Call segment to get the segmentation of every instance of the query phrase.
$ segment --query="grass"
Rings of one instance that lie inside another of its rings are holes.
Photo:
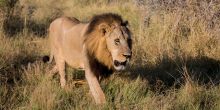
[[[44,1],[16,0],[9,3],[5,0],[0,0],[1,7],[0,10],[0,41],[0,109],[44,109],[48,110],[53,109],[117,109],[172,110],[220,110],[220,97],[219,93],[220,89],[219,83],[220,75],[220,38],[219,34],[220,20],[218,19],[220,7],[218,1],[208,1],[204,0],[198,1],[194,0],[188,1],[169,0],[165,1],[160,0],[156,1],[138,0],[85,0],[79,1],[75,0],[59,1],[52,0]],[[112,12],[120,14],[125,19],[129,21],[129,26],[134,40],[132,61],[129,69],[124,72],[116,72],[109,78],[100,83],[107,97],[107,104],[100,106],[96,105],[91,95],[87,84],[81,85],[76,84],[78,80],[85,80],[84,72],[72,69],[68,67],[66,71],[67,75],[67,86],[64,90],[60,88],[59,79],[59,74],[51,79],[46,76],[54,64],[46,64],[41,61],[42,56],[50,54],[47,41],[47,29],[50,22],[57,17],[64,15],[78,18],[83,21],[89,20],[95,14],[104,13],[106,12]],[[12,4],[10,6],[5,4]]]

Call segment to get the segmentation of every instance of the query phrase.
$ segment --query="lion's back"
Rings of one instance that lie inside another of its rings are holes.
[[[80,23],[80,21],[79,20],[75,18],[65,17],[61,17],[56,19],[50,24],[49,31],[57,30],[55,31],[60,30],[62,30],[60,29],[61,27],[63,31],[64,30],[67,30],[74,26],[75,25]]]
[[[76,18],[62,17],[60,18],[58,18],[52,22],[50,26],[49,35],[51,46],[51,51],[53,52],[54,56],[61,58],[66,61],[66,63],[75,68],[83,68],[83,64],[82,60],[83,58],[82,51],[84,38],[82,34],[83,34],[83,32],[86,28],[86,24],[82,23],[78,20]]]

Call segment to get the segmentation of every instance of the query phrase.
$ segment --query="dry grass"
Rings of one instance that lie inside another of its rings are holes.
[[[166,0],[152,0],[83,0],[79,2],[78,0],[49,0],[45,1],[39,0],[31,1],[33,0],[0,0],[0,59],[0,109],[49,109],[127,109],[166,110],[171,109],[180,110],[184,109],[191,110],[220,110],[220,88],[219,84],[220,76],[220,36],[219,32],[220,24],[220,8],[219,1],[215,0],[210,1],[204,0],[199,1],[197,0]],[[103,13],[106,12],[113,12],[122,15],[124,19],[128,20],[130,25],[134,40],[133,57],[129,70],[121,73],[116,73],[108,79],[102,82],[101,85],[107,97],[107,104],[100,106],[95,105],[89,91],[88,85],[77,85],[76,80],[84,80],[84,72],[68,68],[67,70],[67,85],[66,89],[61,89],[59,83],[59,76],[57,75],[52,79],[47,78],[47,74],[52,66],[41,62],[41,58],[49,53],[47,39],[47,29],[50,22],[57,17],[64,15],[75,17],[83,21],[87,21],[95,14]]]

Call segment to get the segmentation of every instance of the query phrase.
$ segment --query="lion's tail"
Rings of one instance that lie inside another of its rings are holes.
[[[44,63],[48,63],[46,62],[51,63],[52,63],[54,57],[51,51],[50,56],[50,57],[46,55],[47,56],[43,56],[43,59],[42,59]]]

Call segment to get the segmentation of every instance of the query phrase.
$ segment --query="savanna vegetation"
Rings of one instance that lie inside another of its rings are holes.
[[[220,0],[0,0],[0,109],[4,110],[17,109],[22,109],[27,110],[34,109],[38,110],[65,109],[120,109],[124,110],[131,109],[140,110],[138,109],[151,110],[220,110],[220,5]],[[129,21],[129,27],[132,33],[133,39],[133,54],[131,63],[129,69],[123,72],[116,72],[109,78],[101,82],[101,84],[107,99],[107,103],[101,106],[95,104],[93,99],[89,92],[89,88],[85,80],[84,72],[70,68],[67,69],[67,88],[61,89],[59,82],[59,75],[55,75],[52,79],[47,77],[48,72],[52,69],[53,64],[42,63],[42,57],[49,54],[48,35],[47,30],[51,21],[60,16],[66,16],[75,17],[83,21],[87,21],[94,15],[109,12],[120,14],[125,19]],[[78,83],[78,81],[85,82],[84,84]]]

